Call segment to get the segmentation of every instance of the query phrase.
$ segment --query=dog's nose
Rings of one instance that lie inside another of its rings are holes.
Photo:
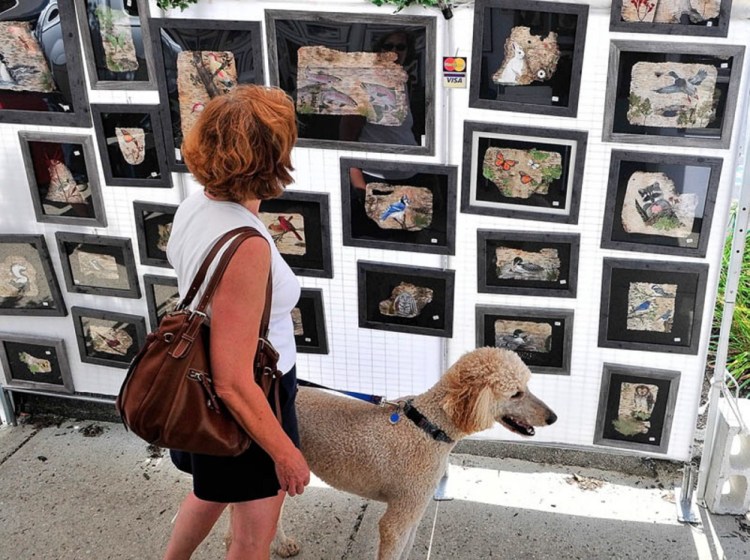
[[[557,416],[554,412],[550,411],[549,415],[547,416],[546,421],[547,425],[550,425],[556,422],[557,418]]]

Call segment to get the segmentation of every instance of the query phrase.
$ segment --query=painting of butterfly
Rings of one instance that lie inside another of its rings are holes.
[[[547,195],[550,184],[562,176],[562,157],[560,153],[541,150],[497,147],[492,146],[487,149],[484,156],[482,172],[484,177],[496,185],[502,195],[510,198],[527,199],[536,194]]]

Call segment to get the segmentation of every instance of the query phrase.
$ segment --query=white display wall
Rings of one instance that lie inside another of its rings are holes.
[[[458,6],[448,22],[437,11],[411,7],[402,14],[435,17],[436,32],[435,156],[415,156],[296,147],[293,155],[295,190],[329,194],[333,279],[300,276],[303,287],[322,289],[329,353],[298,355],[298,375],[340,389],[382,394],[390,398],[421,392],[433,384],[448,364],[476,346],[475,306],[479,304],[536,308],[571,309],[574,313],[570,375],[535,374],[530,388],[553,408],[560,418],[556,425],[537,431],[534,442],[564,446],[593,447],[604,363],[677,370],[681,373],[668,448],[661,456],[682,461],[689,458],[702,381],[721,252],[747,104],[747,80],[750,58],[746,53],[731,147],[718,149],[622,144],[602,141],[610,40],[618,39],[750,46],[750,25],[746,8],[736,5],[727,38],[702,38],[609,32],[609,2],[595,2],[589,12],[578,115],[574,118],[469,108],[469,89],[443,89],[441,72],[443,56],[471,56],[474,23],[472,6]],[[346,157],[458,165],[460,198],[464,120],[585,131],[589,134],[577,225],[456,212],[456,250],[453,256],[343,246],[339,158]],[[719,157],[724,160],[706,258],[690,258],[600,249],[611,149],[620,149]],[[698,354],[691,355],[598,347],[602,263],[607,256],[645,260],[706,263],[710,264]],[[80,306],[147,317],[146,301],[67,292],[54,232],[62,231],[132,238],[142,293],[144,274],[173,275],[172,270],[139,263],[133,201],[175,204],[199,186],[186,174],[173,173],[173,189],[107,186],[99,163],[98,167],[108,226],[100,228],[41,223],[36,221],[18,139],[18,131],[71,132],[93,136],[93,129],[0,124],[0,233],[44,234],[67,307]],[[358,317],[357,260],[452,269],[455,273],[453,337],[447,338],[359,328]],[[580,234],[578,289],[575,299],[477,293],[477,229]],[[81,362],[71,315],[60,317],[0,316],[0,332],[45,336],[64,339],[76,393],[116,395],[126,370]],[[184,12],[172,11],[165,17],[263,21],[265,9],[381,14],[398,20],[391,7],[378,8],[364,0],[302,2],[227,0],[204,0]],[[160,103],[157,91],[89,91],[90,103]],[[474,437],[496,440],[520,440],[498,426]],[[267,48],[264,44],[265,75],[269,77]],[[152,2],[151,15],[160,14]]]

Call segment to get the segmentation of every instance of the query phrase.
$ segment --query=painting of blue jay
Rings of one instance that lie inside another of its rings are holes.
[[[380,221],[385,221],[391,218],[401,222],[402,226],[404,226],[404,222],[405,214],[409,204],[409,199],[407,195],[403,195],[398,202],[391,204],[380,216]]]

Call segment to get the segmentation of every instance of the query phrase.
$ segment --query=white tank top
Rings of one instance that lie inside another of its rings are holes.
[[[237,227],[249,226],[260,232],[269,243],[271,254],[271,267],[273,290],[268,338],[279,353],[278,369],[286,374],[296,362],[296,349],[291,312],[299,300],[300,288],[298,280],[277,249],[263,222],[243,206],[238,203],[210,200],[202,190],[194,193],[181,203],[175,215],[167,249],[167,257],[177,274],[180,297],[184,297],[203,261],[213,245],[223,234]],[[203,293],[202,287],[191,304],[191,308],[196,307]],[[223,249],[209,268],[207,279],[213,272]],[[206,314],[210,317],[210,304]]]

